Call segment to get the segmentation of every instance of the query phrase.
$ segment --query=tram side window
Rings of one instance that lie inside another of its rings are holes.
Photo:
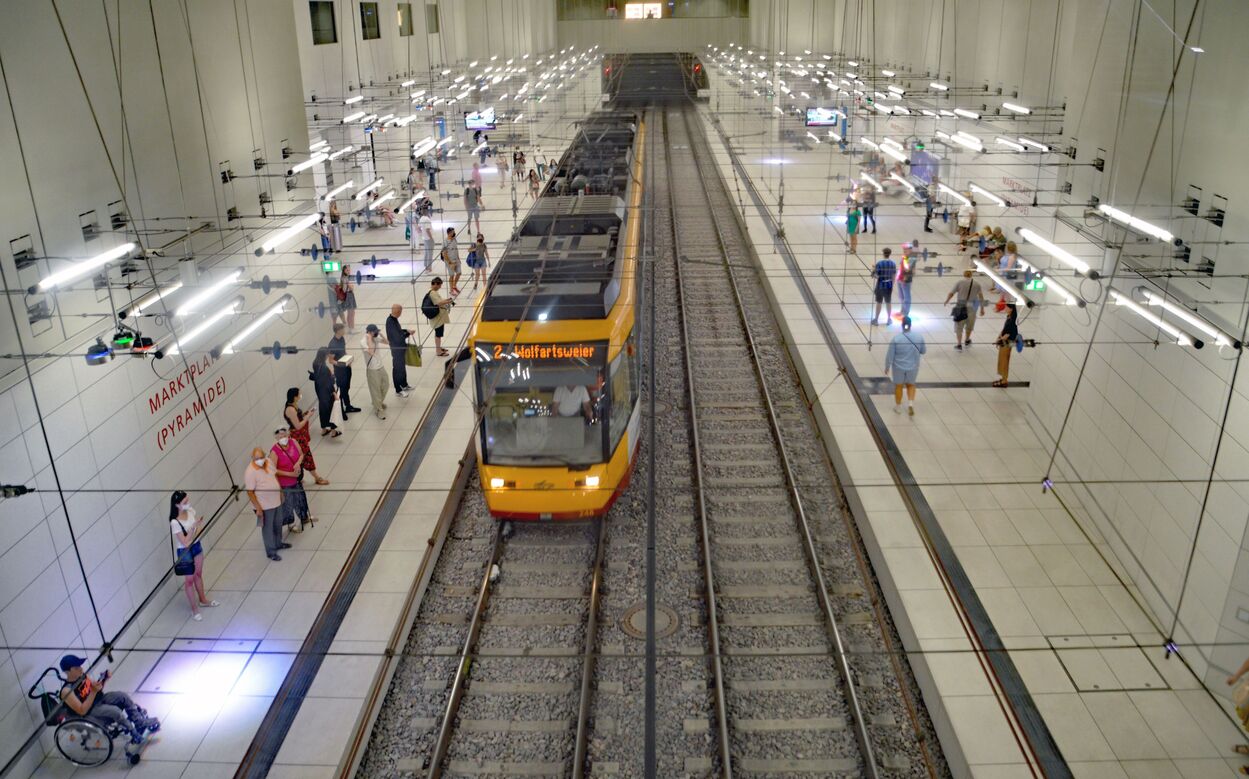
[[[621,440],[639,396],[639,383],[636,377],[636,353],[634,336],[631,332],[627,343],[610,365],[610,398],[611,402],[610,423],[610,443],[609,450],[614,452]]]

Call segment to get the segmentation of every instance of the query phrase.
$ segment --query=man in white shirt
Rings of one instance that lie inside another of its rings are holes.
[[[421,214],[417,224],[417,232],[423,240],[425,253],[424,258],[424,267],[425,271],[429,271],[432,267],[433,253],[435,242],[432,230],[432,219],[430,216],[430,208],[427,206],[421,210]]]
[[[569,385],[556,388],[552,404],[553,410],[561,417],[571,417],[581,413],[588,421],[592,416],[592,412],[589,394],[585,386],[579,385]]]

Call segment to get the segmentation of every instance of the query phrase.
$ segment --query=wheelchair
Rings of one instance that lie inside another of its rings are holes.
[[[82,767],[92,767],[102,765],[112,758],[114,751],[114,741],[120,737],[125,739],[124,753],[129,765],[137,765],[149,736],[145,733],[141,742],[136,743],[131,740],[129,732],[117,724],[100,722],[92,718],[77,715],[60,699],[58,693],[48,691],[44,686],[46,677],[51,673],[57,680],[56,688],[58,692],[67,681],[56,668],[48,667],[28,692],[28,698],[39,701],[45,725],[55,728],[53,739],[60,754],[72,764]]]

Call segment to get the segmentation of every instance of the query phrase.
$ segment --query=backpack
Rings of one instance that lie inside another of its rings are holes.
[[[439,315],[440,309],[438,305],[433,302],[429,293],[427,292],[421,302],[421,311],[427,319],[433,320]]]

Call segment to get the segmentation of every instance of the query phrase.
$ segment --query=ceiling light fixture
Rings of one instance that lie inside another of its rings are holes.
[[[940,182],[938,184],[938,190],[949,195],[965,205],[971,205],[970,199],[947,185]]]
[[[1025,137],[1019,137],[1019,143],[1036,149],[1043,152],[1048,152],[1052,149],[1047,145],[1043,144]]]
[[[362,118],[366,115],[364,111],[358,111],[343,117],[341,121],[342,124],[347,124]]]
[[[1025,146],[1021,144],[999,136],[995,138],[995,142],[1000,145],[1002,145],[1019,152],[1025,151]]]
[[[182,348],[187,347],[223,319],[234,314],[242,304],[244,298],[240,296],[219,311],[208,318],[195,328],[182,336],[174,346],[166,353],[171,356],[178,354]]]
[[[133,242],[127,242],[58,272],[52,274],[39,281],[37,286],[40,291],[46,291],[54,287],[61,286],[111,262],[126,257],[137,248],[137,244]]]
[[[327,203],[335,198],[336,196],[349,189],[354,185],[354,181],[348,180],[348,181],[328,192],[325,197]]]
[[[337,159],[353,151],[355,147],[349,145],[329,155],[328,159],[332,161]]]
[[[1098,210],[1112,221],[1118,222],[1138,232],[1168,243],[1174,242],[1175,238],[1173,234],[1164,229],[1109,205],[1102,204],[1098,206]]]
[[[1213,325],[1197,316],[1187,309],[1172,302],[1145,287],[1141,287],[1140,291],[1148,305],[1160,307],[1178,317],[1196,329],[1212,338],[1218,347],[1233,346],[1240,349],[1240,343]]]
[[[228,274],[180,306],[176,312],[177,316],[184,317],[194,312],[209,300],[223,292],[226,287],[237,282],[242,273],[241,268]]]
[[[1098,272],[1091,269],[1088,263],[1076,257],[1070,253],[1038,235],[1029,228],[1018,228],[1017,231],[1027,242],[1036,246],[1053,258],[1072,269],[1076,272],[1091,279],[1099,278]]]
[[[978,259],[973,261],[977,269],[982,273],[995,282],[996,285],[1014,298],[1017,304],[1022,304],[1028,307],[1033,307],[1033,302],[1029,299],[1013,284],[1000,276],[988,267],[985,263]]]
[[[1201,341],[1193,339],[1181,330],[1160,318],[1117,290],[1111,289],[1109,293],[1116,303],[1129,309],[1172,337],[1179,346],[1193,346],[1200,349],[1203,345]]]
[[[953,113],[959,116],[970,119],[977,120],[981,118],[980,114],[966,109],[958,108],[953,109]]]
[[[396,209],[397,214],[404,212],[420,199],[424,198],[426,193],[425,190],[420,190]]]
[[[260,247],[255,251],[256,256],[261,256],[274,250],[297,236],[304,230],[320,221],[321,217],[320,213],[311,213],[300,216],[296,222],[272,235],[262,243]]]
[[[1002,208],[1009,207],[1007,201],[996,194],[974,183],[969,183],[968,186],[971,191],[978,193],[982,195]]]
[[[379,177],[362,189],[357,192],[352,198],[356,200],[363,200],[368,194],[381,185],[384,181],[384,177]]]
[[[903,177],[896,173],[890,173],[890,178],[899,182],[913,195],[917,193],[916,187]]]
[[[234,354],[238,346],[255,333],[267,322],[274,317],[284,312],[288,303],[294,300],[290,294],[283,296],[276,304],[257,317],[252,323],[226,344],[222,351],[223,354]]]
[[[1065,305],[1075,305],[1081,307],[1086,305],[1085,301],[1074,294],[1041,269],[1022,258],[1017,258],[1018,264],[1026,271],[1030,271],[1036,276],[1044,279],[1047,291],[1054,291],[1062,297]]]
[[[323,153],[317,153],[308,159],[293,166],[287,170],[286,176],[293,176],[303,171],[325,162],[330,157]]]
[[[143,311],[185,286],[182,281],[177,281],[162,289],[155,289],[142,297],[128,309],[121,310],[118,315],[121,319],[140,316]]]
[[[360,102],[364,99],[364,95],[357,95],[348,98],[343,101],[343,105],[351,105]]]
[[[1027,107],[1008,102],[1004,102],[1001,107],[1006,110],[1017,114],[1026,115],[1031,114],[1032,110]]]
[[[933,81],[935,82],[930,82],[929,87],[941,91],[948,91],[950,87],[946,84],[939,82]]]
[[[860,178],[875,187],[878,192],[883,192],[884,190],[880,183],[866,172],[861,172]]]

